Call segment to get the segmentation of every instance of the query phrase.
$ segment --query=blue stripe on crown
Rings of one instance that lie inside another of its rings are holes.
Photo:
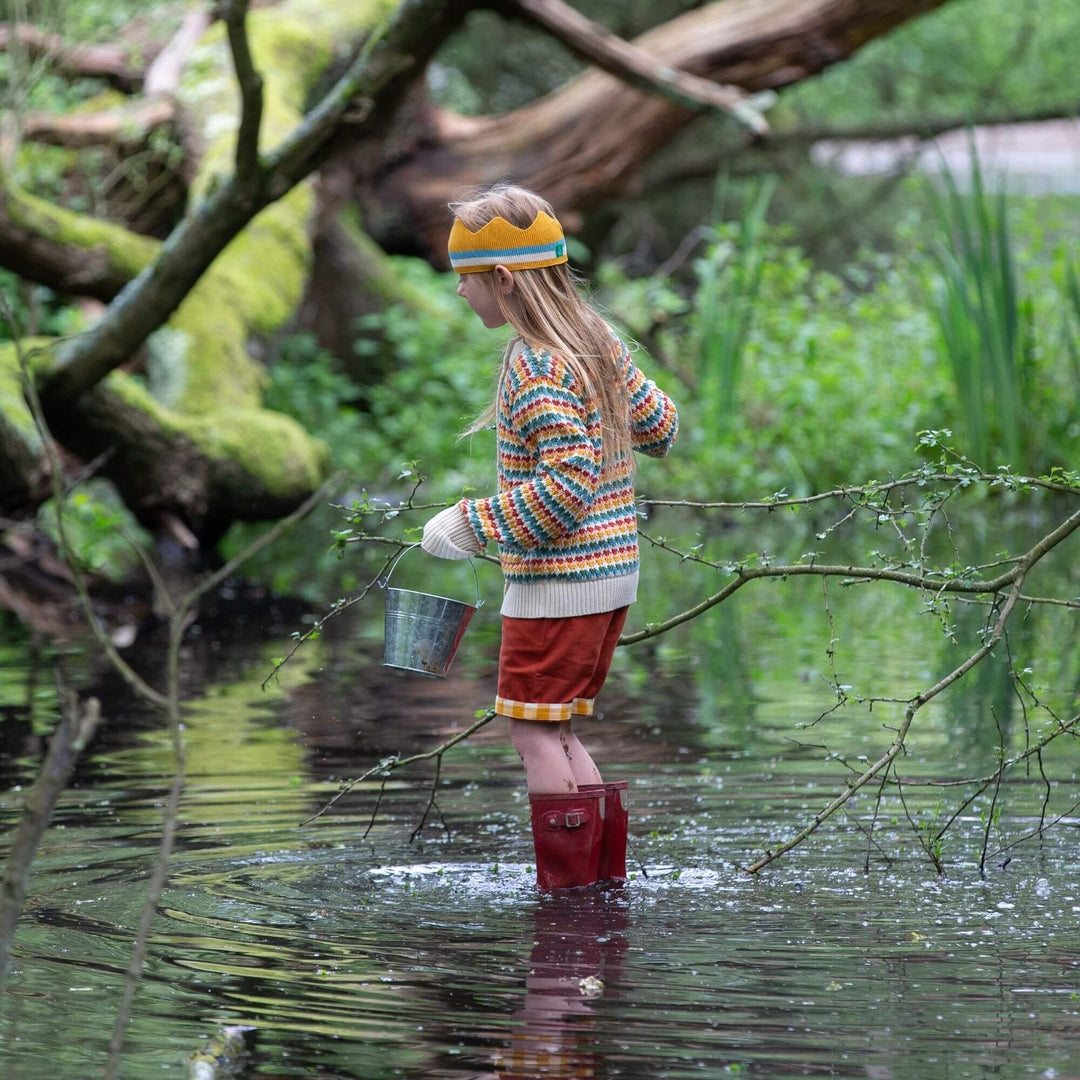
[[[552,241],[545,244],[525,246],[503,249],[475,249],[450,252],[451,260],[464,258],[485,257],[503,257],[516,255],[548,253],[554,251],[557,241]]]

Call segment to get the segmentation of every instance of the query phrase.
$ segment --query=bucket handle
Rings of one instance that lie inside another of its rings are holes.
[[[422,545],[418,542],[403,547],[391,560],[385,576],[378,581],[379,586],[384,590],[388,588],[390,578],[402,557],[410,551]],[[479,590],[478,577],[474,560],[470,557],[468,561],[473,573],[476,593],[476,602],[474,606],[478,609],[483,606],[483,601],[480,597]]]

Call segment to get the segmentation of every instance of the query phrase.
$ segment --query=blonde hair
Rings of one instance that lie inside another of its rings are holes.
[[[586,408],[596,407],[601,415],[604,465],[620,459],[633,459],[629,427],[629,398],[617,344],[606,322],[581,295],[567,263],[551,266],[513,271],[515,287],[508,295],[494,287],[493,271],[479,271],[490,287],[504,318],[530,347],[545,349],[562,358],[581,387]],[[451,213],[473,232],[497,216],[520,228],[528,228],[540,211],[556,216],[550,204],[537,194],[514,184],[501,182],[491,187],[468,192],[450,204]],[[498,403],[494,400],[464,433],[468,435],[492,424]]]

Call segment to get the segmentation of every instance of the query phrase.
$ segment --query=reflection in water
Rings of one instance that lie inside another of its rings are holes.
[[[381,785],[360,786],[310,829],[296,827],[352,777],[390,752],[432,747],[492,699],[497,635],[481,625],[446,682],[408,679],[381,667],[379,626],[342,623],[299,655],[266,694],[258,687],[281,643],[203,635],[186,655],[189,766],[176,853],[151,937],[121,1080],[181,1074],[186,1056],[225,1023],[259,1029],[250,1075],[275,1080],[472,1080],[511,1076],[683,1080],[694,1077],[842,1075],[951,1080],[995,1076],[1080,1077],[1080,894],[1073,817],[978,875],[977,862],[990,795],[970,806],[949,834],[947,879],[931,873],[894,793],[865,791],[804,848],[751,882],[730,866],[806,821],[848,775],[831,750],[855,760],[882,752],[902,705],[849,706],[800,729],[836,702],[820,585],[793,582],[743,593],[699,622],[619,655],[590,742],[631,781],[633,850],[649,870],[620,891],[537,897],[518,764],[501,726],[490,725],[447,757],[437,793],[442,818],[407,843],[426,802],[430,769],[398,774],[387,787],[374,829],[364,838]],[[37,862],[16,946],[16,977],[0,1005],[0,1080],[84,1080],[99,1073],[153,858],[172,759],[159,716],[134,709],[124,689],[73,656],[73,679],[104,698],[109,724],[61,805]],[[837,676],[856,693],[915,693],[956,662],[920,598],[900,589],[836,588],[828,594],[835,623]],[[1008,703],[1009,658],[996,657],[960,688],[922,710],[903,762],[908,811],[923,824],[959,792],[913,781],[990,770],[1000,717],[1012,754],[1026,746],[1022,710]],[[14,631],[0,650],[0,825],[10,825],[40,755],[48,650],[36,658]],[[1041,695],[1070,715],[1080,680],[1080,646],[1072,612],[1036,610],[1011,635],[1014,666],[1033,665]],[[1005,778],[993,840],[1028,832],[1037,821],[1045,787],[1035,766]],[[637,606],[634,629],[716,588],[671,562],[663,589]],[[1060,740],[1045,757],[1054,814],[1075,802],[1080,740]],[[866,828],[876,816],[874,837],[896,861],[865,876]],[[969,645],[981,613],[970,607],[955,622]],[[718,540],[737,553],[766,541],[734,536]],[[1072,580],[1032,591],[1075,596],[1077,569]],[[157,679],[151,650],[137,666]]]
[[[576,889],[546,897],[537,905],[524,1004],[513,1016],[515,1026],[508,1044],[495,1054],[495,1071],[500,1080],[529,1080],[540,1076],[567,1080],[597,1076],[596,1019],[591,1001],[601,995],[609,999],[618,993],[618,984],[627,947],[625,932],[628,922],[625,904],[616,896],[620,890]]]

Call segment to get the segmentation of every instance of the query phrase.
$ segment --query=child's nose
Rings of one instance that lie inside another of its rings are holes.
[[[464,278],[459,278],[459,282],[456,291],[458,296],[465,297],[464,286]]]

